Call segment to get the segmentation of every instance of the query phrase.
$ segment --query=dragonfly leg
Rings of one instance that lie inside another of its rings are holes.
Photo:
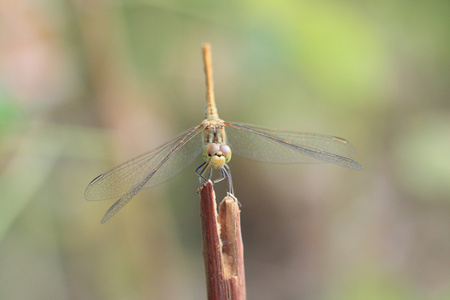
[[[234,190],[232,181],[231,172],[228,166],[228,165],[225,164],[220,170],[221,170],[221,178],[216,179],[212,180],[214,184],[222,181],[226,179],[227,179],[227,183],[228,185],[227,190],[227,194],[238,202],[239,207],[241,207],[241,205],[234,195]],[[199,181],[201,185],[205,182],[209,180],[211,180],[213,174],[213,170],[208,163],[204,162],[195,170],[195,172],[199,177]]]
[[[204,167],[203,169],[200,173],[199,170],[206,165],[206,162],[204,162],[196,168],[195,173],[200,177],[202,177],[202,175],[201,175],[204,171]]]
[[[234,195],[234,189],[232,181],[231,172],[228,166],[228,165],[225,164],[223,168],[222,166],[222,172],[223,178],[227,177],[228,187],[228,193]]]
[[[226,178],[226,174],[225,176],[224,171],[222,167],[221,170],[222,177],[214,180],[214,183],[217,183],[222,181]]]
[[[229,167],[225,164],[223,168],[221,169],[223,176],[227,178],[228,186],[228,190],[227,194],[234,199],[238,203],[239,207],[242,207],[241,203],[240,203],[234,195],[234,189],[232,181],[231,171]]]
[[[213,170],[211,167],[208,169],[209,171],[207,180],[211,180],[213,171]],[[213,182],[214,184],[214,181]]]
[[[200,184],[203,184],[202,179],[205,182],[210,179],[211,175],[211,171],[207,179],[204,175],[209,165],[205,162],[203,162],[195,171],[195,173],[199,176],[199,180]]]

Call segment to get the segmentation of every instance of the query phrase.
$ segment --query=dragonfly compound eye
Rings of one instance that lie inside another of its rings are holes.
[[[227,164],[230,161],[231,157],[231,149],[228,145],[224,144],[221,144],[220,147],[220,151],[221,151],[223,156],[225,157],[226,161]]]
[[[216,154],[220,149],[220,148],[219,144],[213,143],[212,143],[208,145],[206,150],[208,155],[208,156],[212,156]]]

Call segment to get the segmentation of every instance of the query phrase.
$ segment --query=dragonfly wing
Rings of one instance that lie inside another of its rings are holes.
[[[140,189],[156,185],[176,175],[196,158],[202,151],[201,134],[202,126],[198,126],[181,134],[173,140],[138,157],[130,160],[107,172],[94,179],[88,187],[85,194],[88,200],[99,200],[114,197],[121,196],[110,208],[103,217],[101,223],[104,223],[112,217],[135,196]],[[107,191],[110,187],[113,191],[111,192]]]
[[[301,163],[326,162],[335,164],[354,169],[362,169],[361,165],[351,159],[355,152],[353,147],[349,142],[344,139],[332,136],[306,133],[291,131],[274,130],[252,125],[232,122],[223,122],[226,127],[227,140],[234,154],[259,161],[278,163]]]
[[[132,198],[136,195],[139,190],[140,189],[132,189],[124,195],[111,206],[102,218],[101,223],[102,224],[106,222],[110,219],[121,209],[129,202],[130,202]]]
[[[121,197],[108,211],[102,221],[105,222],[121,209],[125,204],[129,202],[140,189],[156,185],[165,181],[171,178],[180,172],[196,158],[199,156],[202,150],[201,135],[199,135],[203,127],[200,125],[184,132],[165,144],[119,165],[94,179],[88,186],[85,192],[85,198],[88,200],[100,200]]]

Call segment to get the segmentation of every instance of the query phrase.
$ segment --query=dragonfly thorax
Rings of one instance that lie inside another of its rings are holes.
[[[220,169],[231,160],[231,150],[229,146],[225,144],[213,143],[209,143],[204,149],[203,154],[203,158],[206,163],[214,169]]]
[[[204,120],[202,124],[203,128],[203,144],[206,145],[213,143],[226,144],[226,136],[224,127],[223,122],[222,120]]]

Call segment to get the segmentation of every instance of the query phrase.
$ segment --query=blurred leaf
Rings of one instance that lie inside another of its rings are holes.
[[[409,286],[400,281],[396,274],[390,274],[376,266],[370,266],[370,267],[354,270],[354,272],[349,278],[345,278],[346,282],[346,287],[339,296],[335,295],[329,299],[356,300],[381,300],[379,299],[388,300],[409,300],[414,299]]]
[[[0,137],[3,132],[10,130],[13,124],[17,122],[21,116],[21,113],[18,107],[14,104],[12,95],[9,95],[0,85]]]
[[[1,170],[0,177],[0,206],[0,241],[24,208],[33,198],[46,181],[55,165],[62,151],[63,145],[61,141],[46,138],[40,131],[32,131],[24,135],[17,150],[8,161],[6,167]]]
[[[396,174],[404,188],[409,193],[424,201],[430,201],[439,200],[448,202],[450,193],[450,185],[448,184],[450,176],[450,161],[449,157],[450,141],[449,135],[450,131],[450,114],[446,113],[436,112],[426,114],[412,115],[401,125],[397,143],[394,146],[394,152],[395,168]]]
[[[379,98],[385,91],[386,87],[383,79],[388,65],[386,53],[382,37],[376,30],[375,26],[368,18],[364,18],[356,9],[349,4],[338,3],[327,1],[290,1],[268,1],[248,2],[248,10],[255,22],[261,22],[263,26],[276,32],[282,47],[286,49],[285,64],[306,73],[313,86],[331,101],[339,101],[340,105],[382,106]]]

